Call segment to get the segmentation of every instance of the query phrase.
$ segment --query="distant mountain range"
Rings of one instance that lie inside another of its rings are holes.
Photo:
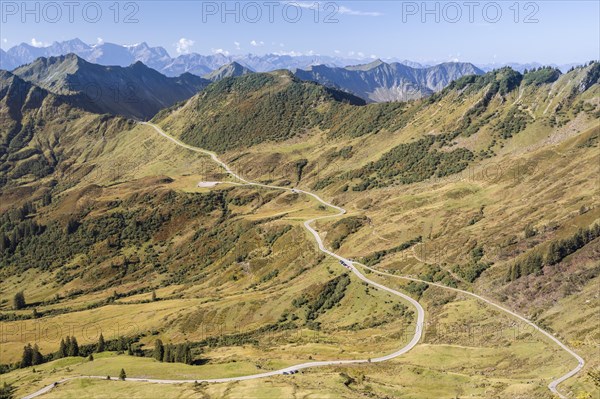
[[[453,81],[465,75],[480,75],[485,73],[470,63],[446,63],[429,67],[415,68],[399,63],[388,63],[378,60],[368,64],[344,67],[332,67],[324,65],[311,66],[306,69],[295,69],[291,71],[300,80],[311,81],[355,95],[369,102],[404,101],[426,97],[445,88]],[[252,73],[253,71],[236,62],[232,62],[202,77],[213,82],[229,77],[236,77]]]
[[[235,77],[257,72],[288,69],[299,79],[316,82],[357,96],[369,102],[405,101],[425,97],[442,90],[452,82],[466,75],[480,75],[493,68],[490,64],[479,68],[471,63],[451,62],[428,66],[408,61],[386,63],[380,59],[367,64],[347,65],[353,60],[324,56],[295,56],[271,54],[260,56],[250,54],[230,56],[219,54],[209,55],[185,54],[173,59],[163,47],[151,47],[144,43],[133,45],[120,45],[109,43],[89,45],[78,39],[56,42],[47,47],[36,47],[23,43],[5,52],[0,49],[0,68],[10,70],[21,78],[56,94],[80,94],[90,102],[89,108],[95,112],[103,112],[147,120],[162,109],[190,97],[210,84],[228,77]],[[540,64],[511,64],[516,71],[538,68]]]
[[[485,73],[470,63],[445,63],[430,67],[422,68],[415,68],[399,63],[388,63],[378,60],[368,64],[341,68],[322,65],[310,67],[306,70],[297,69],[294,74],[300,79],[313,81],[349,92],[371,102],[403,101],[425,97],[441,90],[453,81],[465,75],[480,75]]]
[[[342,66],[363,62],[359,59],[348,59],[335,57],[315,55],[299,55],[295,56],[287,55],[269,54],[260,56],[251,54],[241,55],[227,55],[219,53],[211,55],[202,55],[194,53],[180,55],[173,59],[163,47],[151,47],[145,42],[133,45],[122,45],[107,43],[89,45],[77,38],[61,42],[55,42],[47,47],[36,47],[23,43],[13,47],[7,51],[0,50],[0,69],[11,70],[21,65],[30,63],[40,57],[58,56],[73,53],[89,62],[105,65],[128,66],[138,61],[168,76],[178,76],[186,72],[201,76],[216,70],[224,65],[236,62],[253,71],[262,72],[280,69],[288,69],[305,68],[311,65],[323,64],[333,66]]]
[[[194,53],[180,55],[174,58],[162,47],[151,47],[145,42],[133,45],[122,45],[111,43],[88,45],[78,38],[61,42],[55,42],[51,45],[46,47],[35,47],[25,43],[20,44],[11,48],[7,51],[0,50],[0,69],[11,70],[19,66],[30,63],[40,57],[58,56],[73,53],[89,62],[105,65],[128,66],[139,61],[169,77],[178,76],[186,72],[201,76],[214,71],[225,65],[235,62],[251,70],[258,72],[263,72],[281,69],[306,69],[312,66],[321,65],[332,67],[341,67],[365,63],[365,58],[358,59],[317,55],[293,55],[277,54],[255,55],[251,54],[239,55],[227,55],[219,53],[211,55],[202,55]],[[538,63],[521,64],[517,63],[495,63],[476,66],[485,72],[505,66],[510,66],[514,69],[521,72],[525,69],[537,68],[543,65]],[[440,62],[432,62],[418,63],[413,61],[397,59],[383,59],[389,63],[399,63],[417,69],[436,65]],[[576,64],[550,65],[560,69],[564,72]]]
[[[160,110],[192,96],[207,86],[210,81],[189,73],[183,74],[177,78],[167,77],[139,61],[127,67],[97,65],[86,61],[74,54],[48,58],[40,57],[30,64],[15,69],[12,73],[21,78],[54,94],[70,96],[77,95],[81,97],[79,103],[80,107],[96,113],[107,113],[141,119],[148,119]]]
[[[65,74],[82,73],[78,68],[85,64],[87,69],[93,69],[90,65],[99,64],[95,71],[112,71],[127,75],[127,69],[142,64],[161,73],[162,79],[155,74],[149,82],[167,82],[165,78],[179,76],[180,84],[171,95],[164,95],[163,90],[169,85],[163,84],[157,90],[157,98],[151,99],[151,92],[143,89],[138,95],[149,100],[138,102],[149,108],[141,109],[129,104],[124,108],[108,97],[110,93],[104,93],[99,101],[103,110],[143,119],[152,116],[161,106],[188,98],[209,83],[228,77],[242,76],[249,73],[285,69],[291,70],[299,79],[314,81],[358,96],[370,102],[399,101],[421,98],[443,89],[452,81],[468,74],[483,74],[481,70],[468,63],[447,63],[426,67],[409,61],[389,63],[377,60],[368,64],[342,67],[352,60],[330,57],[273,55],[256,56],[251,54],[240,56],[185,54],[173,59],[163,47],[150,47],[145,43],[126,46],[109,43],[89,45],[78,39],[55,43],[47,47],[35,47],[24,43],[0,54],[0,65],[3,69],[12,70],[23,79],[33,81],[52,92],[57,92],[57,88],[70,93],[74,91],[73,82],[90,85],[94,82],[102,87],[115,77],[101,76],[68,76],[69,82]],[[146,84],[133,75],[118,78],[120,83],[110,82],[113,86],[120,84],[119,95],[123,96],[127,90],[123,87],[143,88]],[[45,76],[40,74],[40,64],[46,65],[51,58],[57,64],[47,68]],[[67,57],[71,63],[67,66],[63,65],[65,54],[71,54],[77,58]],[[182,85],[186,82],[191,84],[183,94]],[[202,76],[205,80],[193,77]]]
[[[187,99],[213,82],[255,72],[236,62],[224,65],[202,77],[186,72],[177,77],[168,77],[138,61],[128,67],[99,65],[88,62],[73,53],[63,56],[38,58],[31,63],[14,69],[13,73],[23,79],[56,94],[67,95],[80,94],[91,111],[122,115],[140,119],[148,119],[159,111],[179,101]],[[454,80],[466,75],[478,75],[484,72],[469,63],[448,63],[426,68],[414,68],[398,63],[388,64],[378,60],[369,64],[341,68],[322,65],[291,71],[301,80],[316,82],[357,96],[369,102],[403,101],[425,97],[441,90]]]

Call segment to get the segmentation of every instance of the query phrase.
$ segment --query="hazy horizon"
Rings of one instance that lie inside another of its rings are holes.
[[[1,2],[2,27],[0,46],[5,51],[21,43],[41,47],[77,37],[89,44],[106,42],[125,44],[146,42],[153,47],[164,47],[172,58],[185,53],[238,55],[243,54],[318,55],[354,59],[402,59],[421,63],[461,61],[483,64],[524,63],[557,64],[581,63],[599,58],[598,15],[600,11],[598,2],[580,1],[569,2],[555,1],[505,3],[501,2],[375,2],[353,1],[327,2],[234,2],[184,1],[169,2],[168,8],[155,1],[103,3],[83,2],[69,8],[66,3]]]
[[[302,56],[307,57],[326,57],[350,61],[359,61],[367,64],[379,60],[389,63],[396,62],[412,62],[420,64],[424,66],[450,62],[459,62],[470,63],[481,66],[502,65],[513,64],[524,65],[533,64],[563,66],[568,66],[574,64],[584,64],[598,59],[582,60],[578,60],[567,62],[558,62],[542,63],[537,60],[519,61],[510,60],[504,61],[480,62],[476,62],[465,59],[429,60],[419,61],[399,56],[384,57],[370,56],[360,56],[356,55],[352,56],[347,55],[311,53],[313,54],[277,52],[255,52],[249,51],[247,52],[229,53],[225,54],[221,53],[214,53],[210,54],[195,52],[185,53],[188,54],[197,54],[205,56],[216,55],[220,54],[231,58],[249,56],[267,56],[271,55],[282,56],[298,57]],[[156,46],[151,43],[143,41],[143,42],[127,44],[123,43],[102,42],[127,47],[131,47],[140,45],[144,42],[151,48],[161,47],[174,59],[185,54],[174,54],[167,49],[161,46]],[[47,48],[58,42],[61,43],[71,40],[82,39],[78,38],[74,38],[61,41],[53,41],[42,46],[35,46],[30,43],[22,42],[2,51],[8,51],[16,46],[27,45],[36,48]],[[82,40],[86,44],[93,48],[101,43],[88,43]]]

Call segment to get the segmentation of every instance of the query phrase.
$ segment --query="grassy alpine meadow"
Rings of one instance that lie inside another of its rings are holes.
[[[168,77],[141,65],[104,67],[72,55],[40,60],[0,74],[0,379],[1,399],[23,397],[58,381],[42,398],[482,398],[555,398],[547,386],[577,366],[577,359],[529,324],[467,293],[477,294],[528,319],[584,358],[585,367],[557,387],[567,398],[588,399],[600,396],[600,363],[597,356],[600,264],[600,210],[598,196],[600,64],[594,61],[560,71],[553,67],[481,69],[456,63],[434,68],[426,81],[416,84],[418,95],[406,97],[407,82],[368,93],[367,103],[352,90],[316,83],[343,70],[321,65],[303,72],[280,69],[259,73],[236,63],[202,78],[197,70]],[[138,93],[147,102],[114,108],[113,98],[84,105],[70,79],[109,76],[144,82]],[[344,69],[342,74],[384,84],[389,75],[410,67],[378,62]],[[310,362],[365,359],[364,363],[341,366],[333,364],[263,378],[214,383],[200,380],[250,376]],[[421,306],[425,321],[419,343],[398,357],[381,362],[372,361],[408,346],[415,334]],[[432,89],[428,86],[441,75],[440,68],[464,68]],[[311,222],[327,250],[322,251],[305,221]],[[400,292],[419,303],[374,287],[373,282]],[[211,152],[240,177],[236,177],[200,148]],[[131,379],[176,380],[156,383]],[[384,75],[366,79],[379,68]]]

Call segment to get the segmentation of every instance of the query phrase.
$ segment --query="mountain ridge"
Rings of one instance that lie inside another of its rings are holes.
[[[88,98],[88,105],[107,113],[116,114],[139,119],[148,119],[160,110],[190,97],[211,83],[207,80],[188,73],[179,77],[167,77],[139,61],[127,67],[113,66],[105,66],[91,63],[71,53],[64,56],[38,58],[34,62],[15,69],[14,74],[56,94],[67,94],[80,93]]]
[[[203,78],[207,79],[213,82],[229,77],[236,77],[255,72],[250,69],[245,67],[237,62],[232,62],[232,63],[224,65],[218,69],[210,73],[203,76]]]
[[[453,81],[465,75],[480,75],[485,73],[470,63],[445,63],[425,68],[415,68],[399,63],[386,63],[380,60],[376,60],[369,64],[352,66],[341,68],[331,68],[324,65],[314,66],[306,70],[295,70],[295,75],[304,80],[310,80],[342,89],[372,102],[403,101],[425,97],[441,90]]]
[[[73,53],[89,62],[108,66],[112,65],[126,67],[139,61],[169,77],[176,77],[186,72],[212,80],[219,76],[233,76],[250,71],[265,72],[281,69],[296,71],[306,80],[313,80],[357,95],[371,102],[402,101],[428,96],[440,90],[443,86],[465,74],[481,74],[501,67],[506,64],[522,73],[526,70],[541,67],[540,63],[528,63],[482,64],[481,68],[472,63],[455,61],[438,63],[417,63],[407,60],[356,59],[331,56],[274,53],[265,55],[216,53],[211,55],[203,55],[195,53],[180,54],[173,58],[162,46],[153,47],[144,42],[128,45],[122,45],[106,42],[90,45],[77,38],[60,42],[54,42],[46,47],[35,47],[26,43],[14,46],[7,51],[0,51],[0,68],[10,70],[32,62],[37,58],[63,55]],[[242,72],[218,72],[234,63],[246,69]],[[368,73],[374,68],[387,69],[378,72],[379,77],[374,77],[375,72]],[[431,71],[429,76],[422,76],[425,72],[415,73],[414,70]],[[359,84],[358,79],[365,79],[369,82],[365,85]],[[562,65],[563,72],[574,64]],[[451,69],[449,65],[463,66]]]
[[[238,54],[234,55],[219,53],[208,55],[201,55],[197,53],[180,54],[173,57],[162,46],[153,47],[144,42],[128,45],[121,45],[107,42],[89,45],[76,38],[59,42],[54,41],[51,45],[44,47],[35,47],[26,43],[16,45],[7,50],[0,50],[0,68],[11,70],[21,65],[31,63],[35,58],[62,55],[72,52],[93,63],[127,66],[138,60],[168,76],[177,76],[185,72],[191,72],[200,76],[211,72],[227,64],[235,61],[246,67],[258,72],[265,72],[278,69],[305,69],[309,66],[323,64],[333,67],[342,67],[359,64],[364,64],[369,59],[336,56],[275,53],[262,55],[246,54]],[[536,62],[524,63],[507,62],[503,63],[473,63],[486,72],[505,66],[510,66],[522,73],[525,69],[538,68],[544,64]],[[444,62],[437,61],[415,62],[410,60],[394,58],[386,58],[385,62],[392,63],[398,62],[414,68],[422,68],[437,65]],[[569,63],[562,65],[549,65],[560,68],[563,72],[580,63]]]

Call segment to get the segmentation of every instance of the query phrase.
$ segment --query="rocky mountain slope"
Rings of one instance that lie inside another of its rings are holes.
[[[210,73],[203,76],[204,78],[214,82],[221,80],[225,78],[242,76],[254,72],[247,68],[236,62],[232,62],[232,63],[224,65],[218,69]]]
[[[108,67],[90,63],[73,54],[64,56],[45,58],[41,57],[32,63],[15,69],[14,74],[56,94],[70,94],[79,93],[87,98],[86,104],[81,105],[106,113],[117,114],[140,119],[150,118],[161,109],[188,98],[207,86],[209,81],[191,74],[185,74],[175,78],[170,78],[163,75],[139,62],[127,67]]]
[[[329,86],[335,87],[352,93],[371,102],[404,101],[426,97],[445,88],[449,83],[466,75],[479,75],[484,73],[472,64],[464,63],[447,63],[425,68],[414,68],[398,63],[388,64],[378,60],[366,65],[350,66],[343,68],[334,68],[323,65],[314,66],[306,70],[296,70],[295,75],[301,79],[314,81]]]

